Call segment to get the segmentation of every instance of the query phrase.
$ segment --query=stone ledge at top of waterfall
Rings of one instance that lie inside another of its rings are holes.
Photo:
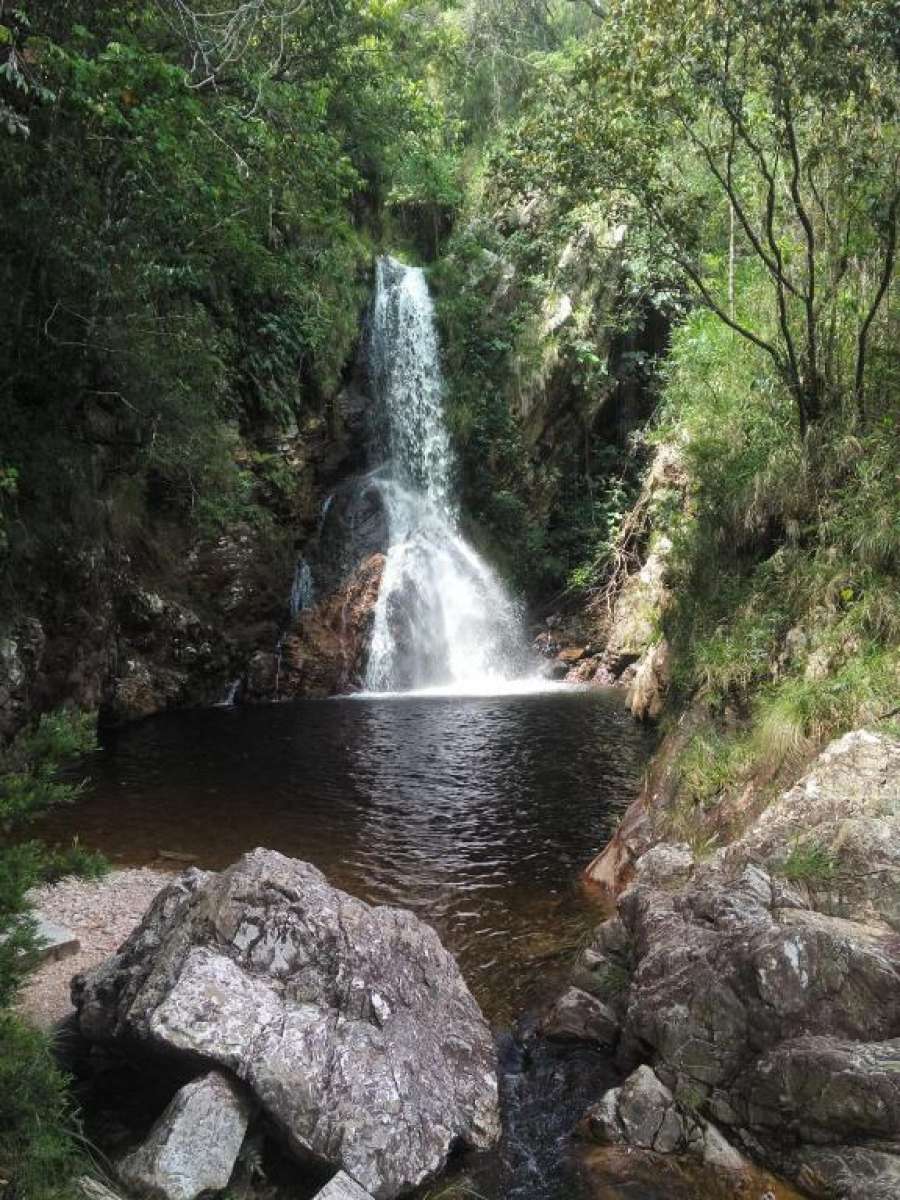
[[[454,1147],[489,1148],[500,1131],[495,1054],[491,1033],[453,958],[432,928],[406,910],[370,906],[332,887],[314,866],[259,848],[218,874],[191,869],[159,893],[139,926],[107,962],[72,981],[80,1031],[91,1040],[155,1055],[179,1072],[221,1070],[259,1107],[297,1158],[342,1169],[377,1200],[392,1200],[440,1173]]]
[[[368,456],[372,467],[365,486],[376,491],[383,511],[386,537],[384,568],[373,616],[362,694],[432,693],[480,695],[544,690],[553,686],[536,668],[526,644],[520,608],[494,570],[462,536],[455,486],[456,463],[445,417],[439,345],[431,296],[424,271],[387,256],[378,260],[375,291],[364,341],[364,357],[368,387]]]

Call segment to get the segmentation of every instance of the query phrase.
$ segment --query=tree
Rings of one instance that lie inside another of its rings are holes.
[[[655,235],[658,251],[676,264],[699,299],[736,333],[766,354],[794,400],[801,433],[852,394],[861,416],[865,415],[869,343],[895,269],[900,178],[897,61],[891,0],[862,4],[847,0],[705,0],[620,0],[608,10],[595,35],[519,139],[532,138],[544,173],[551,157],[567,187],[619,196],[618,213],[630,224],[642,221]],[[733,304],[734,255],[739,269],[759,271],[769,301],[761,312],[742,311]]]

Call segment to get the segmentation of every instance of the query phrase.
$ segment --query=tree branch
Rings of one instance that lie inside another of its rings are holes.
[[[857,407],[861,419],[866,420],[864,388],[868,336],[870,328],[892,279],[896,254],[898,206],[900,208],[900,189],[894,193],[888,212],[888,233],[884,264],[877,291],[859,332],[857,344],[857,353],[854,390]]]

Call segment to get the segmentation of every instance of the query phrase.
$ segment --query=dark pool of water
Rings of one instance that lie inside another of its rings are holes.
[[[649,745],[646,738],[611,694],[575,691],[490,698],[344,699],[184,712],[157,718],[109,736],[86,766],[92,782],[86,799],[54,816],[41,833],[62,842],[77,833],[83,843],[103,850],[115,864],[157,863],[160,850],[195,856],[200,865],[218,869],[258,845],[314,862],[335,884],[368,901],[406,906],[434,925],[461,963],[464,974],[491,1019],[502,1022],[521,1009],[562,950],[573,944],[596,913],[577,881],[579,872],[609,835],[617,816],[637,788]]]
[[[366,900],[407,906],[436,927],[497,1031],[557,989],[575,947],[602,915],[577,878],[637,790],[651,744],[613,693],[570,691],[488,698],[420,697],[321,701],[171,714],[110,735],[85,766],[92,780],[86,799],[50,820],[40,833],[63,843],[77,833],[84,844],[101,849],[117,864],[166,864],[159,851],[195,856],[201,866],[220,868],[260,844],[314,862],[333,883]],[[579,1115],[613,1080],[611,1063],[586,1049],[577,1057],[546,1047],[528,1049],[506,1032],[500,1035],[505,1131],[501,1150],[465,1167],[474,1194],[493,1200],[568,1200],[587,1195],[570,1152],[569,1134]]]

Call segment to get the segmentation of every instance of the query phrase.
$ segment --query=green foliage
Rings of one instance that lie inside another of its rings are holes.
[[[680,755],[677,764],[680,794],[690,805],[705,808],[721,797],[725,790],[737,783],[747,763],[747,750],[743,740],[733,734],[719,734],[711,729],[697,734],[689,741]]]
[[[623,967],[612,962],[604,964],[601,973],[593,973],[594,987],[597,995],[603,1000],[612,1000],[627,993],[631,983],[631,974]]]
[[[95,746],[94,722],[88,714],[62,712],[43,716],[34,730],[24,732],[4,751],[0,760],[0,1014],[11,1001],[30,963],[29,953],[33,947],[33,927],[25,896],[29,888],[63,867],[66,857],[56,854],[48,859],[39,843],[21,841],[24,828],[54,806],[72,802],[82,793],[84,782],[69,782],[59,778],[60,765],[67,759],[87,752]],[[98,865],[95,856],[85,859],[81,861],[95,872]]]
[[[790,881],[818,885],[826,885],[832,881],[837,873],[838,863],[829,850],[814,840],[794,844],[786,858],[776,865],[777,872]]]
[[[892,5],[725,3],[706,10],[684,0],[620,0],[575,51],[554,61],[535,86],[496,182],[511,197],[551,182],[571,195],[605,194],[611,209],[645,240],[656,263],[670,262],[701,303],[768,361],[795,410],[802,431],[854,398],[861,418],[877,391],[871,387],[869,341],[886,341],[884,302],[895,259],[898,210],[896,59],[885,31],[892,20]],[[755,296],[742,294],[735,281],[747,269],[757,272],[761,288]]]
[[[11,1200],[73,1200],[75,1193],[72,1181],[76,1175],[85,1173],[88,1165],[78,1137],[76,1117],[68,1093],[65,1078],[54,1064],[46,1035],[29,1028],[7,1012],[0,1011],[0,1177],[3,1181],[3,1195]]]
[[[102,859],[75,844],[69,850],[47,852],[40,843],[20,840],[26,827],[53,806],[74,801],[85,785],[59,779],[59,769],[67,759],[95,748],[94,722],[89,715],[66,712],[45,715],[34,729],[21,734],[0,756],[0,1174],[4,1194],[14,1200],[66,1200],[74,1196],[73,1177],[87,1168],[65,1079],[54,1064],[46,1035],[27,1028],[9,1009],[34,960],[35,930],[26,897],[29,888],[73,871],[94,876],[106,868]]]
[[[243,7],[232,25],[219,13],[199,13],[197,24],[174,22],[167,3],[93,5],[84,0],[67,0],[32,12],[31,25],[15,10],[0,61],[20,67],[27,87],[0,79],[0,95],[29,131],[28,138],[7,138],[0,224],[7,252],[0,267],[0,310],[7,332],[3,352],[4,471],[0,485],[7,553],[0,565],[10,595],[24,563],[48,557],[62,540],[73,553],[121,535],[115,515],[126,506],[137,535],[161,520],[213,533],[232,522],[258,520],[259,500],[237,458],[238,441],[253,436],[264,446],[324,408],[337,389],[367,295],[371,243],[365,226],[388,195],[430,204],[454,204],[452,142],[441,103],[419,80],[427,50],[408,39],[406,5],[371,5],[358,0],[300,6],[271,2]]]

